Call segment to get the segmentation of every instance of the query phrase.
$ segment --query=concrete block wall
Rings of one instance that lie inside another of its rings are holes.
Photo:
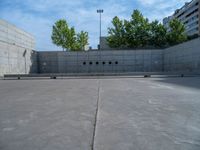
[[[169,72],[175,72],[179,71],[184,72],[199,72],[200,74],[200,38],[198,38],[193,40],[168,48],[163,50],[164,60],[164,71]]]
[[[39,64],[39,68],[38,68],[40,73],[89,73],[118,72],[159,72],[163,71],[163,51],[161,50],[112,50],[110,51],[99,51],[77,52],[39,52],[38,55]]]
[[[20,74],[37,73],[37,52],[33,50],[34,48],[35,42],[34,37],[24,31],[19,29],[13,25],[10,24],[5,21],[1,20],[0,21],[0,76],[2,76],[5,74]]]

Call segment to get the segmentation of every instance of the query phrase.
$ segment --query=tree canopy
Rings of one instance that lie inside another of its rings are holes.
[[[147,45],[149,37],[149,26],[148,19],[143,16],[138,10],[134,10],[132,15],[131,16],[131,20],[129,21],[125,20],[125,27],[126,33],[127,47],[145,47],[143,46]]]
[[[81,31],[81,32],[77,34],[77,45],[78,43],[77,47],[78,45],[77,49],[84,50],[86,45],[90,44],[88,42],[88,33],[83,31]]]
[[[110,47],[115,48],[135,48],[156,47],[165,47],[169,45],[172,45],[180,43],[186,40],[187,38],[185,31],[184,25],[179,21],[175,19],[170,22],[169,27],[169,32],[167,32],[167,29],[160,23],[156,20],[151,22],[149,22],[148,18],[145,18],[139,10],[134,10],[131,16],[131,20],[120,20],[117,16],[113,18],[112,23],[112,27],[108,28],[108,36],[107,41]]]
[[[167,35],[167,39],[169,44],[172,45],[178,44],[187,40],[187,36],[185,32],[185,28],[184,24],[183,24],[179,21],[176,19],[172,19],[174,20],[170,21],[169,26],[170,26],[170,30],[168,34]]]
[[[124,21],[120,20],[117,16],[115,17],[114,17],[112,21],[113,27],[114,28],[108,28],[108,34],[110,35],[107,40],[108,40],[109,43],[111,47],[118,48],[118,47],[122,47],[126,45],[125,40],[125,30]]]
[[[166,39],[167,32],[166,28],[160,23],[156,20],[150,23],[150,32],[149,45],[151,45],[155,47],[162,47],[166,45],[167,43],[167,37]]]
[[[83,31],[82,31],[79,33],[77,35],[74,27],[69,27],[67,21],[63,19],[61,19],[57,21],[56,22],[53,26],[52,35],[51,37],[52,41],[54,44],[63,48],[63,50],[68,50],[75,51],[84,50],[86,45],[88,44],[88,33]]]

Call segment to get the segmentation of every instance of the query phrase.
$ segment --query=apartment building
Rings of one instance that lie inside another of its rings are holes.
[[[163,23],[165,27],[169,30],[169,22],[173,19],[175,18],[181,21],[185,26],[187,35],[189,36],[196,35],[200,35],[200,0],[192,0],[191,2],[187,2],[182,8],[176,10],[172,16],[167,17],[163,19]]]

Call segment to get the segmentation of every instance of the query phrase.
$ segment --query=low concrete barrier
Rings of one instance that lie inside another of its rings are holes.
[[[145,78],[154,77],[195,77],[200,76],[200,74],[196,73],[182,72],[146,72],[128,72],[124,73],[89,73],[91,74],[85,73],[72,73],[64,74],[60,73],[56,74],[57,73],[43,74],[10,74],[4,75],[4,79],[15,79],[32,78],[48,78],[52,79],[74,77],[72,78],[77,78],[90,77],[88,78],[103,77],[139,77]]]

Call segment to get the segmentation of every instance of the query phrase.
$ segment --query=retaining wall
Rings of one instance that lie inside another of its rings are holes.
[[[77,52],[38,52],[39,64],[39,72],[42,73],[87,73],[94,72],[92,73],[115,72],[159,72],[163,71],[163,50],[119,50],[115,51],[99,51]]]
[[[33,36],[32,36],[24,31],[19,29],[13,25],[10,24],[5,21],[1,20],[0,21],[0,76],[2,76],[5,74],[21,74],[36,73],[37,71],[37,52],[33,50],[34,48],[35,42]]]
[[[77,52],[38,52],[39,64],[39,69],[38,67],[40,73],[87,73],[94,72],[92,73],[114,72],[112,73],[119,72],[163,72],[161,71],[168,72],[196,72],[200,73],[200,38],[199,38],[165,49],[158,50],[154,49],[150,50],[121,50],[99,51]]]
[[[200,72],[200,38],[177,45],[166,49],[136,50],[110,50],[98,51],[76,52],[48,52],[34,51],[35,41],[33,36],[2,20],[0,20],[0,76],[3,76],[5,74],[19,74],[42,73],[99,73],[110,72],[114,73],[133,72],[164,72],[162,71],[171,72]]]
[[[197,39],[183,43],[163,50],[164,60],[163,59],[164,65],[164,71],[169,72],[179,71],[186,72],[200,72],[200,38],[197,38]]]

